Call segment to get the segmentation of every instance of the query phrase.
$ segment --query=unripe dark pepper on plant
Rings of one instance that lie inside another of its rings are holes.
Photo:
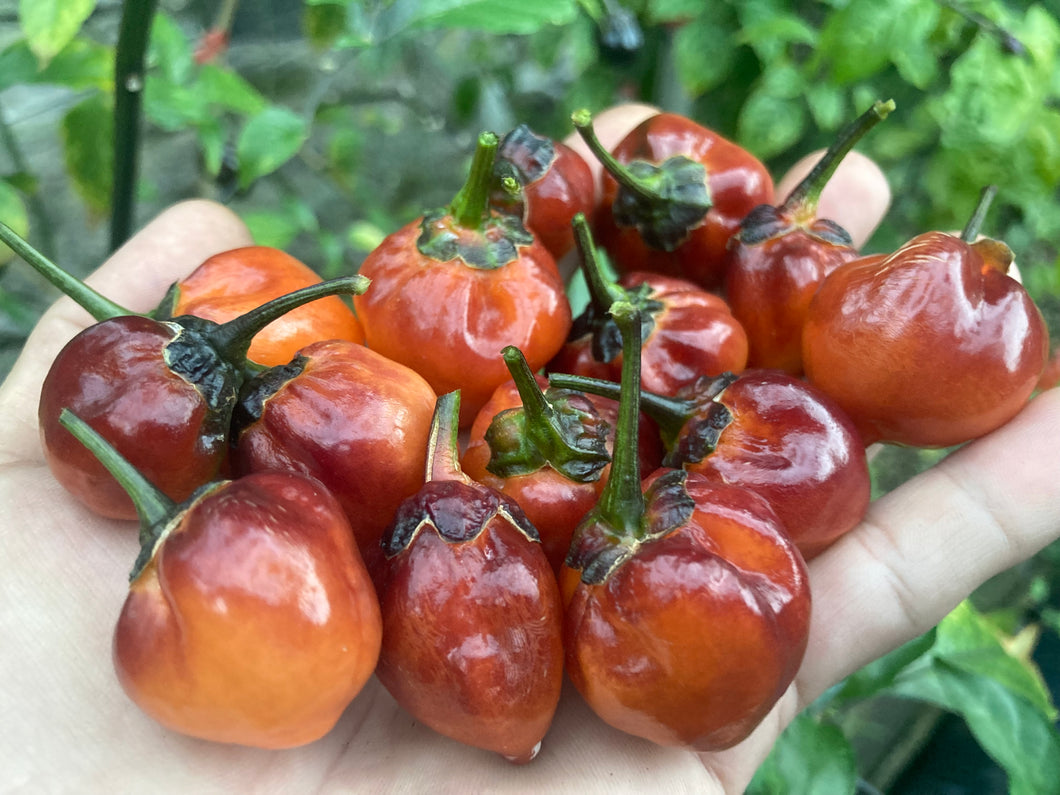
[[[746,331],[749,341],[748,366],[779,369],[793,375],[802,375],[802,328],[811,299],[825,276],[841,264],[858,257],[850,235],[836,222],[816,216],[820,193],[846,154],[864,134],[894,109],[893,101],[879,102],[842,131],[833,145],[811,171],[791,192],[780,206],[762,205],[751,211],[731,240],[725,272],[725,296],[733,313]]]
[[[577,529],[560,579],[565,606],[564,643],[568,675],[592,709],[606,722],[623,731],[665,745],[687,745],[703,751],[725,749],[745,739],[767,714],[795,677],[806,647],[810,612],[810,593],[804,562],[767,502],[750,490],[717,483],[681,469],[659,469],[642,483],[635,455],[639,396],[638,364],[640,319],[631,304],[616,301],[613,312],[624,339],[621,410],[611,475],[599,504]]]
[[[498,385],[510,377],[499,352],[509,344],[521,349],[534,370],[543,367],[564,342],[571,324],[571,309],[553,256],[516,218],[491,207],[488,202],[497,142],[495,134],[481,134],[467,182],[449,207],[436,210],[392,233],[364,259],[359,272],[372,280],[372,291],[354,299],[355,309],[365,329],[367,346],[419,372],[439,395],[459,388],[462,396],[461,423],[467,427]]]
[[[658,113],[639,124],[609,153],[595,137],[588,112],[579,110],[573,117],[576,128],[605,168],[602,200],[592,221],[599,245],[612,254],[617,272],[650,271],[687,279],[708,290],[722,285],[729,240],[752,208],[773,202],[773,180],[764,165],[747,150],[685,117],[670,113]]]

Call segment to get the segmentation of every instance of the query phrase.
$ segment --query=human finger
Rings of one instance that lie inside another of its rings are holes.
[[[958,451],[871,505],[864,522],[809,564],[815,607],[806,657],[796,682],[802,707],[846,675],[931,628],[985,580],[1029,557],[1060,536],[1060,519],[1055,508],[1060,501],[1060,455],[1055,444],[1055,429],[1060,426],[1060,389],[1043,392],[1008,424]]]

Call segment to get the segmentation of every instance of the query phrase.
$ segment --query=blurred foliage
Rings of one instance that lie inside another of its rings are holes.
[[[143,83],[144,161],[170,163],[165,174],[143,169],[138,190],[140,223],[179,198],[204,195],[227,203],[246,220],[259,243],[285,248],[328,276],[353,269],[383,235],[453,196],[479,130],[503,131],[521,122],[560,139],[571,132],[569,113],[580,106],[596,111],[622,100],[639,100],[690,116],[749,147],[778,176],[799,157],[826,145],[841,126],[878,99],[894,98],[898,109],[858,147],[879,162],[894,189],[894,204],[867,250],[888,251],[923,230],[962,228],[985,183],[1001,189],[985,228],[1015,249],[1025,283],[1060,336],[1060,3],[989,0],[537,0],[282,0],[238,6],[231,0],[161,0],[153,25]],[[852,676],[793,723],[752,785],[752,792],[852,792],[860,776],[854,706],[883,696],[929,703],[963,717],[982,746],[1008,773],[1012,792],[1060,792],[1060,751],[1054,705],[1025,647],[1027,637],[1060,631],[1060,556],[1055,545],[1019,570],[999,578],[930,633]],[[105,244],[87,245],[81,230],[68,230],[79,206],[92,233],[113,207],[114,58],[121,4],[111,0],[19,0],[0,53],[0,109],[7,111],[27,87],[49,88],[64,109],[53,133],[61,155],[34,159],[25,150],[38,129],[25,131],[0,114],[0,217],[73,272],[83,275],[107,255]],[[0,254],[0,362],[4,371],[53,293]],[[873,462],[875,494],[884,494],[949,452],[886,449]]]

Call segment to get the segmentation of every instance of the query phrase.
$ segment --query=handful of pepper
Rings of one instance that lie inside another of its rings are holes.
[[[926,232],[892,255],[857,256],[845,231],[813,217],[823,178],[852,143],[848,130],[831,155],[779,208],[771,208],[772,182],[751,154],[669,114],[645,124],[602,159],[615,178],[598,205],[533,207],[549,174],[578,155],[509,164],[497,157],[498,137],[482,134],[467,183],[452,202],[387,237],[355,277],[252,298],[238,319],[206,319],[217,288],[206,268],[249,268],[268,282],[271,268],[292,272],[288,255],[260,248],[231,251],[178,285],[151,315],[132,314],[71,279],[0,225],[0,237],[88,309],[98,321],[60,352],[41,394],[40,425],[50,467],[69,492],[102,515],[139,520],[141,549],[115,632],[115,666],[123,688],[144,712],[176,731],[216,741],[272,748],[305,744],[327,733],[373,672],[411,714],[438,732],[525,764],[546,741],[565,671],[588,705],[608,724],[657,743],[717,751],[747,738],[793,680],[806,645],[811,599],[805,564],[858,525],[869,499],[865,444],[879,441],[928,446],[956,445],[994,430],[1023,408],[1045,367],[1049,339],[1037,308],[1007,271],[1013,257],[1003,243],[977,239],[985,205],[960,237]],[[541,240],[563,238],[572,226],[594,301],[574,320],[554,255]],[[268,327],[294,354],[285,361],[252,356],[252,341]],[[798,292],[764,290],[729,314],[727,288],[798,283]],[[725,168],[748,174],[745,197],[736,198],[739,179],[715,176]],[[611,282],[598,262],[606,255],[625,276]],[[753,370],[731,346],[750,338]],[[557,183],[584,182],[585,162]],[[576,125],[592,141],[591,122],[583,112]],[[666,373],[641,390],[642,372]],[[353,312],[335,294],[353,295]]]

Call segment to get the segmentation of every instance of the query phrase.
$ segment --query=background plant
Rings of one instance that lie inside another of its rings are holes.
[[[1013,246],[1027,286],[1060,337],[1060,4],[1055,0],[1026,4],[996,0],[624,0],[272,0],[240,6],[225,0],[0,0],[0,218],[74,273],[87,273],[133,230],[171,202],[194,195],[224,200],[249,223],[258,242],[284,248],[329,276],[353,270],[380,238],[428,207],[446,203],[460,183],[478,131],[526,124],[560,138],[570,132],[570,110],[634,98],[687,114],[748,146],[778,175],[877,98],[894,97],[898,110],[858,147],[878,160],[895,190],[894,207],[866,249],[884,251],[927,229],[959,229],[987,182],[1001,188],[985,230]],[[794,723],[756,779],[753,792],[828,792],[911,787],[910,764],[954,719],[996,761],[1011,792],[1060,792],[1060,743],[1053,700],[1037,662],[1057,653],[1060,624],[1060,554],[1055,546],[988,584],[926,636],[852,676]],[[15,263],[0,270],[0,372],[6,372],[33,323],[56,293]],[[873,462],[876,493],[887,491],[947,453],[888,449]],[[1055,677],[1060,662],[1046,662],[1044,671]]]

